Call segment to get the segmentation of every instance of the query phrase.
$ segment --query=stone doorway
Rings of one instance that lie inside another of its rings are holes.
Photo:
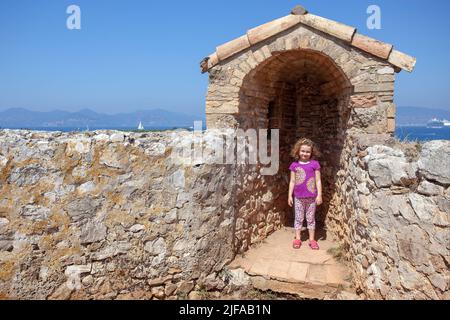
[[[238,120],[239,128],[246,130],[250,128],[265,129],[280,129],[280,168],[278,174],[273,177],[268,177],[268,187],[273,194],[281,195],[278,207],[280,214],[280,222],[287,227],[293,227],[293,209],[287,205],[287,200],[289,172],[288,168],[293,160],[290,155],[290,150],[298,139],[303,137],[312,139],[317,145],[322,154],[318,159],[323,167],[322,176],[324,204],[317,209],[317,220],[319,227],[323,227],[328,209],[328,204],[335,191],[335,179],[339,166],[340,155],[345,141],[347,125],[350,113],[348,108],[349,98],[352,92],[352,85],[340,68],[327,56],[314,50],[293,50],[278,53],[274,52],[271,58],[265,61],[247,75],[244,79],[240,93],[239,116]]]
[[[392,134],[395,130],[395,107],[393,100],[395,73],[401,70],[413,71],[415,59],[396,50],[390,45],[357,33],[355,28],[308,13],[304,14],[291,14],[251,29],[244,35],[217,47],[215,52],[204,59],[201,64],[202,72],[209,72],[209,83],[206,101],[206,120],[208,129],[232,128],[237,129],[280,129],[280,170],[275,176],[261,176],[259,166],[237,165],[234,178],[236,183],[234,195],[233,253],[244,252],[252,245],[265,239],[276,230],[293,224],[293,209],[286,204],[289,178],[290,149],[298,138],[307,137],[316,142],[322,154],[318,159],[322,166],[322,181],[324,188],[324,204],[318,208],[317,217],[320,226],[325,224],[336,235],[343,239],[348,237],[348,217],[352,217],[354,208],[348,205],[349,186],[344,183],[348,161],[353,156],[350,137],[359,134]]]

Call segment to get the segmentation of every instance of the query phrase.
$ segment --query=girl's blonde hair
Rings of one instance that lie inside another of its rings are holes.
[[[292,149],[290,154],[295,160],[299,160],[299,152],[302,146],[306,145],[312,148],[312,152],[311,159],[316,159],[320,156],[320,152],[315,144],[312,140],[306,138],[302,138],[297,141]]]

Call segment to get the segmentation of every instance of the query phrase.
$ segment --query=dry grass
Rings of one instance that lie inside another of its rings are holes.
[[[419,157],[422,150],[423,142],[422,142],[417,139],[413,140],[409,140],[407,135],[404,139],[400,139],[396,137],[389,140],[387,144],[389,147],[400,149],[405,155],[408,161],[412,162],[417,161]]]
[[[339,262],[343,261],[344,257],[344,251],[342,247],[340,246],[336,247],[333,247],[328,249],[327,252],[329,254],[337,261]]]
[[[304,300],[299,297],[299,296],[286,293],[278,293],[270,290],[264,291],[254,288],[251,289],[246,291],[241,292],[240,295],[240,299],[247,300]]]
[[[213,298],[213,297],[212,293],[209,292],[204,289],[202,289],[198,291],[199,298],[202,300],[212,300]]]

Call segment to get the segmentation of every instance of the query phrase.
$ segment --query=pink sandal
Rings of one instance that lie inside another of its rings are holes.
[[[310,248],[313,250],[319,250],[319,246],[317,242],[318,241],[312,240],[314,241],[310,241],[309,244]]]
[[[296,249],[300,249],[300,248],[302,244],[301,240],[295,239],[293,242],[293,248]]]

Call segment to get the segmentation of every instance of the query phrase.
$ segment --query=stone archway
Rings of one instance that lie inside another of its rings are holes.
[[[393,134],[395,130],[395,106],[393,102],[395,71],[405,70],[412,71],[415,59],[395,50],[389,45],[356,33],[355,28],[310,14],[302,15],[292,14],[252,29],[244,35],[218,47],[214,53],[203,60],[201,65],[203,72],[209,71],[209,85],[206,100],[206,112],[207,128],[261,129],[280,128],[280,169],[276,176],[260,176],[258,166],[236,166],[234,252],[245,252],[251,244],[261,241],[278,228],[290,223],[288,217],[291,210],[287,205],[289,151],[297,138],[308,137],[316,141],[322,152],[321,158],[324,187],[324,204],[318,213],[318,219],[346,242],[347,224],[346,217],[351,216],[353,208],[347,206],[348,195],[341,178],[346,167],[351,149],[350,136],[354,134]]]
[[[267,187],[272,194],[281,195],[276,207],[280,213],[280,221],[282,225],[293,226],[292,208],[287,205],[287,194],[289,173],[287,169],[293,160],[290,156],[290,150],[298,139],[304,137],[313,139],[321,151],[319,160],[323,167],[322,176],[324,195],[324,205],[318,208],[317,216],[318,226],[324,226],[328,205],[335,191],[335,181],[336,173],[339,169],[339,160],[345,139],[348,121],[350,113],[348,106],[353,87],[342,70],[327,56],[320,52],[312,50],[290,50],[274,54],[246,75],[241,88],[239,110],[239,128],[246,130],[250,128],[275,129],[280,129],[280,169],[277,175],[273,177],[264,177],[268,180]]]

